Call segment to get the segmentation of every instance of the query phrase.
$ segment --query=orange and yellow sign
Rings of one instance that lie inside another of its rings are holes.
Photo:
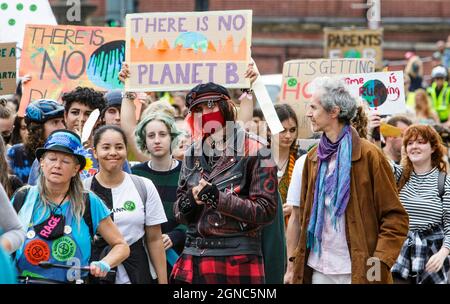
[[[252,10],[224,11],[204,12],[127,14],[126,19],[127,38],[126,59],[130,67],[131,76],[126,83],[126,89],[132,91],[162,91],[187,90],[200,83],[215,82],[229,88],[240,88],[249,87],[249,80],[244,78],[245,71],[250,60],[250,53],[252,18]]]
[[[25,32],[20,68],[20,75],[23,76],[27,74],[31,75],[31,81],[25,84],[19,110],[19,115],[23,116],[26,107],[30,101],[43,98],[51,98],[59,101],[62,94],[73,89],[77,86],[85,86],[104,91],[123,88],[123,84],[118,81],[118,74],[125,57],[125,29],[114,27],[53,26],[45,25],[27,25]]]

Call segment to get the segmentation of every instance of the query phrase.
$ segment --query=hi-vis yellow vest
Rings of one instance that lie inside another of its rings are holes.
[[[445,81],[442,89],[440,92],[439,96],[437,96],[436,91],[436,84],[434,81],[431,86],[427,88],[427,91],[432,101],[432,105],[436,112],[437,112],[441,122],[446,122],[449,117],[450,91],[449,93],[450,88],[448,87],[448,83],[449,82]]]
[[[406,104],[409,108],[414,109],[415,109],[415,92],[408,92],[406,98]]]

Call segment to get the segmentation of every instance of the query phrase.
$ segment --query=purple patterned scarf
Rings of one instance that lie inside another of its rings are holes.
[[[331,201],[331,217],[334,228],[337,229],[337,219],[344,214],[350,195],[350,179],[352,151],[352,133],[350,125],[346,125],[343,129],[337,141],[333,143],[323,134],[320,140],[317,151],[318,159],[318,173],[316,179],[313,205],[307,231],[307,247],[319,252],[320,256],[320,251],[324,221],[325,203],[325,196],[329,197]],[[335,169],[332,174],[327,177],[326,174],[331,157],[337,152]]]

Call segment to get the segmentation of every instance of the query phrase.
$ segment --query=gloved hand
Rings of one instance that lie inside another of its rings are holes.
[[[110,265],[107,262],[103,261],[95,261],[90,264],[90,271],[93,276],[98,277],[105,277],[107,274],[111,269]]]
[[[198,194],[198,198],[202,201],[207,205],[213,207],[211,208],[216,208],[219,198],[219,191],[216,185],[214,184],[207,184]]]

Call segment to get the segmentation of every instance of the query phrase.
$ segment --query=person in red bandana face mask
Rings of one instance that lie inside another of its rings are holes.
[[[209,284],[260,284],[265,282],[265,276],[261,245],[261,230],[263,226],[272,222],[277,212],[277,187],[276,167],[270,156],[270,151],[260,138],[246,132],[236,121],[236,112],[227,89],[214,83],[196,85],[186,96],[186,105],[189,110],[187,121],[191,128],[194,143],[187,149],[181,171],[174,210],[176,220],[188,226],[185,248],[172,270],[170,281],[174,283]]]

